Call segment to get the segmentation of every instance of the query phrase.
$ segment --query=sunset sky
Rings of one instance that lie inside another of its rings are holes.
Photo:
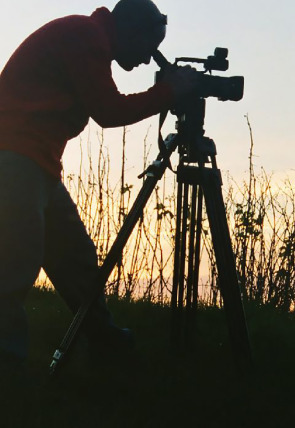
[[[212,54],[216,46],[229,48],[230,69],[225,73],[218,73],[225,76],[240,75],[245,76],[245,92],[243,100],[237,103],[231,102],[222,103],[214,99],[208,99],[206,120],[205,124],[206,134],[215,140],[217,146],[219,167],[238,177],[248,167],[249,137],[245,114],[249,115],[254,135],[255,166],[262,166],[269,172],[275,171],[280,176],[290,173],[295,166],[295,139],[294,135],[295,109],[295,40],[294,33],[295,3],[291,0],[247,0],[208,0],[202,3],[195,0],[178,1],[174,0],[158,0],[156,3],[162,12],[168,15],[167,37],[160,48],[169,61],[178,56],[206,57]],[[74,14],[89,14],[96,8],[104,5],[110,9],[116,4],[115,0],[101,2],[93,0],[53,0],[49,2],[44,0],[0,0],[1,7],[0,24],[0,69],[2,69],[11,54],[26,36],[47,22],[58,17]],[[155,64],[143,65],[130,73],[124,72],[114,63],[113,72],[115,81],[121,93],[131,93],[143,91],[153,84],[154,73],[157,68]],[[129,127],[128,142],[129,149],[128,164],[137,173],[141,171],[138,165],[142,156],[143,137],[151,124],[149,143],[154,145],[154,152],[157,153],[156,140],[157,118],[150,118],[139,124]],[[114,165],[118,162],[122,130],[106,131],[106,142],[110,148],[111,160]],[[65,164],[68,169],[75,168],[77,157],[77,140],[69,144],[65,154]],[[168,120],[164,133],[174,132],[174,117]],[[91,123],[91,132],[95,134],[96,126]]]

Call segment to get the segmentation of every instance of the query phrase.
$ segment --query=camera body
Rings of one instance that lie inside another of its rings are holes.
[[[166,58],[162,55],[160,51],[156,51],[153,56],[155,61],[161,69],[160,71],[156,73],[156,81],[160,81],[162,72],[164,71],[166,67],[179,67],[178,62],[203,64],[205,70],[201,71],[197,71],[199,74],[199,80],[197,88],[196,86],[195,96],[203,98],[214,97],[221,101],[238,101],[243,98],[244,86],[244,77],[242,76],[224,77],[212,75],[211,74],[213,70],[221,71],[225,71],[229,68],[229,63],[227,59],[228,51],[226,48],[216,48],[213,55],[207,57],[207,59],[203,59],[186,57],[182,57],[176,58],[174,64],[169,63]]]

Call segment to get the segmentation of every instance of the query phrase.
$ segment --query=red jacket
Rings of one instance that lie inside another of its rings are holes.
[[[105,8],[99,8],[90,17],[77,15],[66,17],[52,21],[35,32],[24,41],[11,57],[0,76],[0,150],[11,150],[30,157],[55,177],[60,177],[61,165],[60,160],[68,140],[78,135],[86,127],[90,116],[102,127],[114,127],[131,124],[158,113],[162,110],[171,107],[173,96],[170,87],[158,83],[146,92],[126,96],[119,93],[111,75],[111,63],[114,58],[114,50],[116,42],[116,33],[112,14]]]

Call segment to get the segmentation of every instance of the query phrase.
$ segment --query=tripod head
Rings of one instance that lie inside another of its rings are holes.
[[[197,162],[203,164],[209,161],[208,157],[216,155],[216,150],[214,142],[210,139],[204,136],[205,102],[205,98],[210,97],[214,97],[221,101],[238,101],[242,99],[244,88],[244,76],[223,77],[211,75],[213,70],[224,71],[228,70],[229,64],[227,58],[228,54],[228,50],[224,48],[216,48],[213,55],[209,56],[205,59],[185,57],[176,58],[173,64],[169,62],[158,49],[152,56],[160,69],[156,74],[156,82],[161,81],[165,72],[169,68],[175,68],[179,67],[179,62],[203,64],[204,70],[196,72],[199,73],[198,83],[194,91],[182,103],[171,110],[171,113],[177,116],[177,123],[176,128],[180,138],[179,151],[185,162],[192,163]]]

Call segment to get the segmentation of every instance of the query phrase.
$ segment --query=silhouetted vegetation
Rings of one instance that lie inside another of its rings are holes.
[[[255,365],[248,373],[238,373],[233,363],[224,313],[221,309],[216,268],[206,218],[203,227],[203,271],[193,348],[188,352],[182,349],[172,351],[169,343],[170,323],[170,309],[168,303],[170,298],[175,224],[175,183],[168,183],[165,178],[157,188],[107,284],[108,302],[118,324],[134,329],[137,337],[136,351],[126,355],[107,353],[98,347],[98,353],[89,355],[86,343],[81,336],[74,351],[56,379],[50,380],[47,374],[52,355],[73,318],[57,294],[45,289],[33,289],[27,302],[31,331],[31,353],[29,361],[30,372],[38,381],[19,389],[2,390],[3,420],[5,426],[39,428],[55,427],[154,428],[192,427],[211,428],[246,428],[250,427],[287,428],[293,421],[293,369],[295,354],[295,322],[293,308],[295,296],[294,283],[295,192],[289,178],[279,187],[263,169],[257,175],[253,165],[253,140],[251,127],[247,117],[250,134],[249,174],[243,183],[239,183],[229,176],[224,187],[225,200],[239,280],[244,298],[246,315]],[[79,175],[65,175],[64,180],[78,206],[82,218],[97,247],[99,262],[103,261],[137,191],[137,187],[126,180],[126,129],[123,140],[121,177],[117,185],[113,186],[110,179],[111,163],[101,132],[98,165],[94,168],[89,143],[86,174],[82,166]],[[144,144],[143,171],[148,163],[147,137]]]
[[[253,165],[253,137],[250,123],[246,115],[250,136],[249,171],[245,180],[239,183],[229,175],[223,189],[240,285],[245,300],[254,301],[259,304],[267,303],[286,311],[293,309],[295,297],[294,279],[295,275],[294,260],[295,240],[295,193],[294,186],[288,178],[280,185],[272,182],[272,177],[263,170],[257,173]],[[114,270],[107,285],[107,293],[129,299],[140,298],[155,302],[166,303],[170,298],[172,280],[176,201],[176,191],[175,178],[169,170],[166,176],[156,189],[131,237],[117,266]],[[103,261],[137,193],[139,186],[128,183],[126,179],[126,137],[126,129],[123,129],[121,175],[117,185],[111,185],[111,161],[105,144],[103,130],[99,136],[99,149],[98,160],[95,167],[89,141],[85,160],[85,144],[81,141],[81,162],[80,173],[76,175],[64,173],[64,180],[73,198],[77,203],[80,214],[97,248],[99,263]],[[207,221],[204,218],[203,231],[201,279],[199,291],[202,300],[211,305],[220,305],[220,298],[217,285],[217,273]],[[149,162],[148,134],[144,142],[142,171]]]
[[[45,290],[33,289],[28,298],[26,306],[29,318],[31,335],[31,351],[29,361],[29,380],[16,388],[12,378],[10,387],[1,387],[1,422],[3,427],[24,428],[119,428],[180,428],[202,427],[207,428],[252,428],[257,426],[273,428],[288,428],[292,425],[294,406],[293,402],[295,345],[295,320],[293,315],[284,314],[267,305],[246,304],[247,319],[254,352],[255,366],[250,372],[242,374],[236,372],[232,359],[223,311],[218,308],[200,305],[198,309],[198,325],[195,338],[195,349],[189,352],[171,350],[169,345],[170,309],[144,301],[130,302],[112,297],[108,301],[118,324],[131,327],[137,335],[137,347],[133,353],[126,355],[106,353],[100,347],[96,354],[88,355],[86,345],[81,338],[70,358],[62,368],[57,378],[49,379],[48,370],[52,354],[73,317],[56,294]]]

